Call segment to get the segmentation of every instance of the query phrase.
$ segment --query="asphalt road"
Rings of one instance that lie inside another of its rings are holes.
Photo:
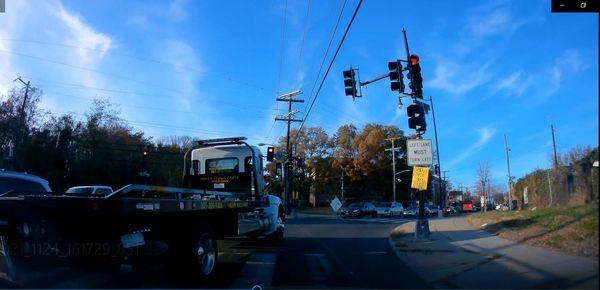
[[[343,219],[338,217],[301,215],[287,221],[285,241],[278,243],[270,243],[262,240],[240,239],[219,241],[219,271],[213,280],[200,283],[172,274],[162,264],[151,264],[134,267],[123,265],[118,270],[102,270],[64,265],[21,266],[27,269],[26,273],[21,275],[22,287],[29,288],[244,288],[248,289],[255,285],[259,285],[266,289],[271,288],[329,288],[333,287],[352,288],[426,288],[425,284],[405,265],[396,257],[389,243],[388,237],[390,230],[406,220],[385,218]]]

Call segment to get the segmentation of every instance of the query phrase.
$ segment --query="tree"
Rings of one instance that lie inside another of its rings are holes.
[[[477,195],[485,197],[487,204],[489,196],[490,188],[490,176],[491,166],[489,161],[480,161],[477,166],[476,170],[477,180],[476,185],[476,189]]]

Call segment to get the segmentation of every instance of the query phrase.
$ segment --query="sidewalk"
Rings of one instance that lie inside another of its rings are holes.
[[[433,288],[494,288],[580,288],[598,289],[598,260],[565,254],[537,247],[512,242],[475,228],[469,225],[465,217],[454,217],[456,218],[430,219],[431,240],[424,242],[414,242],[415,221],[398,226],[391,235],[390,242],[399,258],[410,267]]]

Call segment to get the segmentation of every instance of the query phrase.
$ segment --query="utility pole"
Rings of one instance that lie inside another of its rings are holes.
[[[342,203],[344,200],[344,172],[342,168],[341,175],[341,193]]]
[[[555,131],[552,123],[551,126],[551,131],[553,147],[554,161],[554,165],[557,169],[558,165],[558,160],[556,147],[555,136]]]
[[[446,173],[451,171],[447,170],[443,170],[445,171],[439,171],[441,172],[443,177],[442,178],[442,183],[444,190],[443,189],[443,194],[444,206],[448,205],[447,204],[447,201],[448,197],[446,185]]]
[[[22,104],[19,113],[19,120],[18,129],[16,133],[15,147],[17,153],[21,147],[22,148],[21,143],[23,142],[25,130],[25,108],[27,101],[30,88],[30,81],[24,82],[19,75],[19,77],[13,81],[17,81],[18,80],[25,85],[25,92]],[[14,156],[13,156],[10,163],[12,168],[14,166]]]
[[[504,134],[505,147],[506,153],[507,168],[508,188],[508,196],[507,198],[508,208],[510,211],[512,204],[511,200],[512,186],[512,177],[510,171],[510,154],[509,156],[510,149],[508,143],[507,136],[508,135]]]
[[[298,95],[303,93],[300,91],[295,91],[282,95],[276,98],[276,101],[287,102],[288,104],[288,110],[287,114],[275,117],[275,121],[282,121],[287,122],[286,147],[286,158],[284,172],[285,172],[284,189],[284,209],[286,214],[290,214],[290,205],[292,189],[292,180],[291,176],[292,156],[290,140],[290,130],[292,122],[302,122],[302,119],[294,119],[294,115],[300,111],[296,110],[292,111],[292,103],[302,103],[305,101],[300,99],[295,99],[294,96]]]
[[[441,171],[440,159],[439,152],[439,147],[437,129],[434,109],[433,100],[431,96],[429,96],[429,101],[431,106],[432,116],[434,128],[434,132],[436,148],[436,154],[438,169],[439,170],[438,175],[438,179],[440,178],[439,174]],[[438,195],[440,198],[440,203],[443,199],[444,203],[440,206],[445,206],[446,204],[445,205],[446,200],[441,198],[441,186],[438,186]]]
[[[547,178],[549,189],[549,205],[551,206],[553,203],[553,194],[552,190],[551,181],[550,170],[548,170],[547,173]]]
[[[392,162],[393,176],[392,174],[393,194],[392,201],[396,203],[396,164],[396,160],[395,151],[399,149],[395,147],[395,140],[402,139],[399,137],[396,137],[392,138],[385,139],[392,142],[392,147],[384,150],[387,151],[391,151],[392,155]]]

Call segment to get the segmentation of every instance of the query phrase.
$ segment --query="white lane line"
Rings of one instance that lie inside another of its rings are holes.
[[[230,287],[234,289],[250,289],[256,285],[260,285],[263,289],[271,287],[277,254],[272,253],[255,253],[250,256],[250,258],[245,264],[240,274],[233,282]]]
[[[321,253],[305,253],[302,255],[307,256],[311,256],[320,257],[325,255]]]
[[[390,252],[382,251],[372,251],[368,252],[365,252],[362,254],[367,255],[376,255],[387,254]]]

